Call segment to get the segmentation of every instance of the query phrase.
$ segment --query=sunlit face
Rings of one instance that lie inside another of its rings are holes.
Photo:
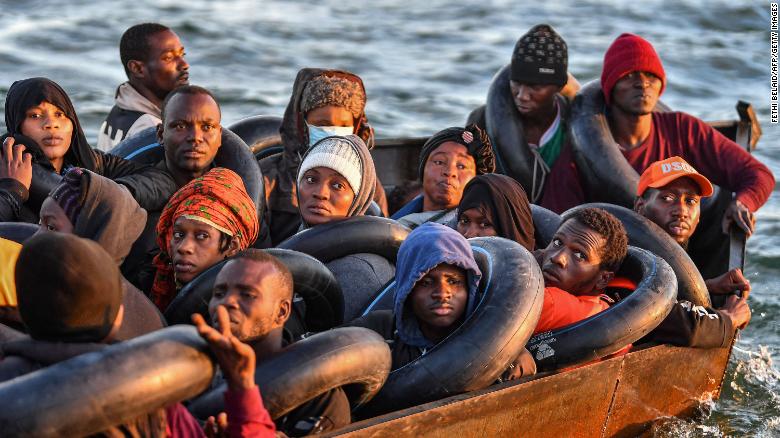
[[[316,167],[306,171],[298,186],[299,209],[303,221],[310,226],[322,224],[332,221],[345,219],[355,198],[354,191],[344,177],[335,170],[325,167]]]
[[[421,329],[426,336],[430,336],[434,333],[437,338],[456,328],[458,323],[464,315],[468,299],[468,292],[467,275],[464,270],[455,266],[446,264],[440,264],[431,270],[422,278],[416,282],[409,296],[413,312],[417,319]],[[440,339],[430,339],[436,342]]]
[[[44,101],[36,106],[27,109],[21,127],[21,133],[35,141],[41,148],[44,155],[59,169],[62,166],[54,163],[61,163],[71,145],[73,133],[73,122],[67,117],[62,109],[48,102]]]
[[[149,51],[147,60],[143,64],[144,71],[142,80],[144,84],[159,100],[163,100],[172,90],[179,86],[188,84],[188,73],[189,65],[185,59],[185,50],[179,38],[173,31],[165,30],[148,36]]]
[[[604,288],[612,276],[601,267],[601,257],[606,245],[606,239],[595,231],[573,219],[569,219],[560,226],[549,245],[543,250],[542,261],[542,271],[546,287],[556,287],[575,295],[594,295]]]
[[[215,281],[212,298],[209,303],[209,311],[213,324],[217,325],[217,306],[224,305],[228,313],[232,334],[243,342],[254,342],[267,336],[272,330],[283,326],[290,314],[291,300],[282,294],[283,281],[272,263],[255,261],[248,259],[233,259],[222,268]]]
[[[612,90],[612,106],[627,114],[636,116],[650,114],[654,108],[659,98],[661,89],[663,84],[661,79],[651,73],[645,72],[633,72],[624,76],[616,82]]]
[[[428,157],[424,168],[423,179],[424,211],[442,210],[455,208],[460,201],[466,184],[476,176],[476,166],[474,158],[468,153],[468,149],[461,144],[453,141],[443,143],[433,150]]]
[[[39,230],[35,233],[48,232],[60,232],[69,234],[73,233],[74,226],[68,218],[64,211],[56,201],[50,197],[47,197],[42,204],[39,215]]]
[[[460,234],[467,238],[480,237],[497,236],[497,233],[493,225],[487,217],[477,208],[472,208],[461,212],[458,219],[457,230]]]
[[[684,177],[675,180],[663,187],[656,189],[648,189],[644,196],[637,198],[635,205],[635,211],[658,225],[680,244],[685,245],[696,230],[700,217],[700,211],[701,189],[692,179]]]
[[[170,169],[171,165],[180,172],[189,174],[194,178],[206,172],[211,165],[221,145],[221,139],[222,129],[220,125],[221,117],[219,108],[216,102],[208,94],[176,94],[166,105],[163,124],[158,129],[158,138],[164,146],[166,163]]]
[[[351,112],[343,107],[330,105],[329,105],[313,109],[306,113],[305,117],[306,121],[309,125],[318,126],[354,127],[354,118]]]
[[[510,88],[515,105],[518,111],[521,115],[534,117],[544,111],[553,107],[555,103],[555,96],[562,88],[556,85],[531,84],[514,81],[510,81]]]
[[[227,248],[220,242],[221,232],[212,226],[199,221],[179,216],[174,223],[172,236],[169,245],[170,255],[172,259],[175,277],[180,283],[185,284],[210,267],[236,252],[235,238],[231,241]]]

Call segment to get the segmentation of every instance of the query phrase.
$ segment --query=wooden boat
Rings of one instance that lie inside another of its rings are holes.
[[[674,347],[666,345],[642,345],[625,355],[562,371],[542,373],[516,381],[497,384],[482,390],[459,395],[357,422],[322,436],[365,437],[396,437],[400,436],[459,437],[632,437],[648,431],[656,420],[666,417],[691,417],[706,403],[719,397],[732,348],[699,349]],[[426,138],[380,139],[372,152],[380,179],[388,188],[417,179],[417,165],[420,148]],[[761,134],[760,126],[750,105],[740,101],[737,105],[739,120],[710,122],[713,127],[749,150],[753,150]],[[738,238],[730,256],[730,267],[743,265],[744,241],[739,245]]]

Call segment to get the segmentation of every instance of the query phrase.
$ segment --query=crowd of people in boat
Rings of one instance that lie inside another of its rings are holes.
[[[526,143],[512,146],[534,158],[531,188],[508,175],[508,155],[499,153],[485,121],[491,108],[476,110],[465,127],[448,127],[431,135],[420,150],[419,163],[394,163],[398,166],[417,166],[417,181],[398,186],[387,196],[371,155],[376,137],[365,110],[368,94],[359,75],[339,70],[304,68],[298,72],[280,129],[283,152],[256,161],[217,165],[224,137],[218,100],[210,90],[189,83],[184,46],[175,31],[161,24],[145,23],[130,27],[120,39],[120,58],[128,80],[117,88],[114,105],[100,128],[96,149],[88,143],[70,96],[54,80],[38,77],[15,81],[7,92],[0,164],[0,221],[38,223],[38,232],[20,243],[0,238],[0,323],[28,336],[0,345],[0,381],[7,381],[96,348],[142,336],[167,326],[163,313],[181,290],[210,268],[221,263],[208,306],[208,319],[194,314],[192,322],[213,351],[226,386],[224,414],[200,424],[180,402],[114,429],[139,436],[272,436],[276,431],[296,436],[336,429],[353,421],[346,391],[333,388],[282,417],[271,420],[254,380],[255,364],[281,353],[295,341],[284,329],[295,307],[293,277],[285,264],[265,251],[306,230],[364,215],[373,207],[412,230],[401,245],[395,261],[370,253],[353,254],[326,262],[344,292],[344,325],[373,329],[389,342],[393,371],[417,359],[446,338],[474,311],[482,274],[468,239],[494,235],[517,243],[534,255],[544,279],[544,301],[535,334],[557,329],[599,314],[620,299],[609,291],[636,288],[638,284],[617,274],[628,250],[629,237],[622,222],[602,208],[583,208],[566,217],[546,246],[535,235],[531,203],[561,213],[600,197],[589,191],[576,162],[569,127],[572,103],[580,87],[568,70],[567,44],[550,25],[536,25],[518,40],[507,68],[512,119],[521,127]],[[702,217],[702,201],[714,194],[713,184],[732,193],[714,220],[724,239],[733,226],[749,235],[754,231],[756,211],[766,202],[776,183],[770,170],[744,149],[701,120],[679,111],[653,111],[668,82],[660,57],[647,39],[623,33],[606,49],[600,81],[607,127],[626,162],[640,175],[632,210],[655,224],[685,250]],[[642,341],[706,348],[727,346],[736,330],[748,325],[750,283],[738,268],[705,279],[709,295],[726,297],[716,309],[678,300],[665,320]],[[108,153],[117,144],[152,127],[165,153],[157,163],[143,164]],[[536,373],[534,358],[526,349],[511,363],[501,379],[515,379]],[[377,292],[394,279],[393,308],[364,313]],[[262,174],[264,208],[259,210],[245,169]],[[52,176],[62,177],[48,193],[37,193],[35,185]]]

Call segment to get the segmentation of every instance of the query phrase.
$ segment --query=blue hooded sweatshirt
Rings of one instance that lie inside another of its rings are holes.
[[[476,292],[481,277],[481,273],[475,261],[471,247],[466,239],[452,228],[436,223],[425,223],[410,233],[399,249],[396,270],[396,288],[394,298],[394,308],[395,326],[399,339],[408,345],[425,349],[435,346],[434,342],[428,339],[422,334],[416,316],[404,305],[415,284],[434,268],[442,263],[459,267],[467,272],[468,298],[465,316],[470,315],[476,306]]]

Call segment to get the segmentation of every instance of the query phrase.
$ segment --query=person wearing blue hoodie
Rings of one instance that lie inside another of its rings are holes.
[[[383,336],[390,345],[392,353],[392,370],[397,369],[421,356],[455,330],[476,307],[476,292],[482,274],[474,258],[471,247],[465,238],[456,231],[441,224],[429,222],[418,227],[406,238],[399,250],[396,268],[396,285],[393,310],[377,310],[353,321],[347,325],[369,328]]]

